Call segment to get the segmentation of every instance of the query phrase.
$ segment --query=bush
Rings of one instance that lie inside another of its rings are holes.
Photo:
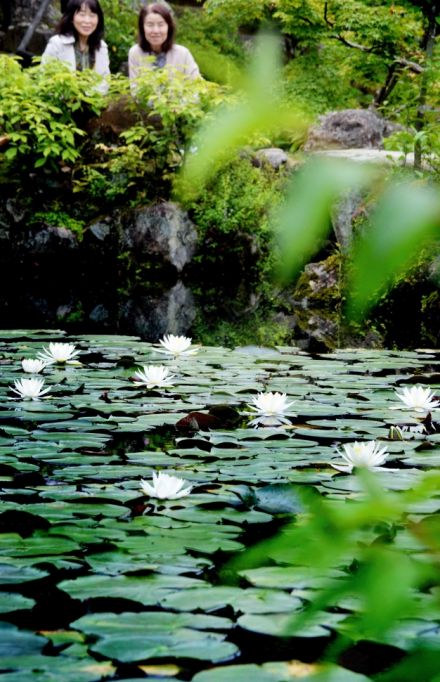
[[[186,8],[179,14],[178,25],[178,41],[189,48],[197,62],[204,77],[219,84],[235,85],[240,78],[240,68],[244,63],[246,54],[235,26],[231,21],[225,19],[221,22],[215,17],[201,9],[192,9]]]
[[[218,324],[222,327],[221,336],[225,343],[231,342],[234,324],[243,328],[247,325],[242,318],[243,308],[248,310],[249,331],[243,331],[243,338],[256,338],[256,330],[263,328],[265,313],[259,314],[271,301],[274,291],[272,276],[275,256],[272,247],[272,231],[269,224],[270,214],[281,198],[281,186],[283,179],[270,167],[257,168],[252,165],[250,158],[242,157],[233,161],[219,172],[203,191],[199,197],[188,205],[190,215],[198,230],[199,242],[195,279],[200,282],[198,297],[205,316],[202,328],[197,327],[197,333],[207,338],[219,333]],[[263,332],[258,332],[259,339],[263,336]],[[241,316],[238,324],[236,315]]]
[[[105,17],[105,38],[109,48],[110,66],[113,73],[121,70],[124,66],[128,59],[128,49],[136,42],[137,22],[137,18],[139,10],[139,4],[133,0],[100,0]]]
[[[126,76],[112,77],[110,91],[112,106],[118,105],[131,121],[122,132],[116,133],[99,120],[90,121],[101,113],[108,101],[95,89],[99,76],[91,70],[75,73],[61,62],[53,60],[41,67],[36,65],[24,71],[16,58],[3,55],[0,59],[0,85],[2,93],[0,108],[0,134],[3,144],[0,148],[0,182],[15,186],[27,186],[31,177],[34,194],[39,187],[45,195],[52,189],[79,192],[86,198],[115,201],[143,199],[170,191],[172,174],[181,163],[192,135],[209,108],[224,100],[226,96],[220,87],[202,80],[190,81],[179,73],[171,73],[167,70],[146,70],[140,81],[135,100],[129,95],[129,85]],[[99,209],[91,203],[83,205],[86,211]]]
[[[75,74],[63,63],[53,60],[42,68],[37,65],[23,71],[16,58],[0,54],[0,87],[2,95],[0,106],[0,134],[6,138],[7,143],[1,148],[4,150],[0,157],[0,180],[9,181],[12,172],[20,182],[23,172],[48,166],[51,170],[75,163],[81,155],[81,140],[86,135],[78,124],[86,113],[98,113],[104,107],[105,99],[95,88],[99,77],[92,71]]]
[[[130,114],[133,124],[121,133],[109,144],[105,131],[75,174],[74,192],[90,192],[93,197],[113,200],[119,197],[135,200],[139,192],[141,199],[169,194],[174,173],[181,164],[195,130],[210,108],[223,101],[227,95],[217,86],[202,80],[190,80],[179,72],[172,73],[167,69],[146,69],[138,80],[135,100],[127,95],[128,80],[121,76],[119,88],[113,83],[113,94],[124,95],[118,104]]]

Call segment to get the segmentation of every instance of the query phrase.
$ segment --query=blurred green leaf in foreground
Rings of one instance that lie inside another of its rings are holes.
[[[280,255],[279,276],[284,282],[297,276],[301,269],[318,250],[327,236],[331,225],[331,210],[340,199],[352,192],[367,193],[379,184],[383,185],[366,226],[354,241],[346,285],[347,313],[351,319],[360,320],[375,303],[416,260],[422,250],[440,239],[440,188],[430,181],[408,176],[406,180],[387,180],[378,167],[316,156],[304,163],[301,169],[293,174],[287,190],[284,204],[273,219]],[[283,104],[279,44],[274,35],[261,35],[257,43],[254,58],[243,91],[233,104],[222,108],[208,118],[194,139],[193,152],[188,154],[178,185],[179,191],[185,196],[194,198],[220,167],[231,159],[247,145],[258,146],[258,141],[281,129],[289,129],[293,135],[303,133],[308,123],[305,114]]]
[[[231,160],[244,146],[254,143],[263,138],[267,143],[267,136],[282,129],[297,132],[306,129],[308,122],[304,113],[287,106],[283,100],[282,91],[280,46],[277,38],[271,34],[262,34],[256,45],[254,59],[247,76],[244,80],[242,91],[236,94],[233,102],[218,109],[216,115],[208,117],[193,141],[193,152],[187,155],[183,173],[180,179],[179,190],[188,197],[195,198],[203,187],[221,166]]]
[[[377,475],[361,468],[356,470],[358,492],[354,500],[325,498],[313,491],[297,487],[305,509],[271,539],[262,541],[239,555],[225,566],[224,575],[230,577],[232,573],[253,583],[264,578],[264,567],[273,572],[276,566],[291,567],[291,579],[294,586],[293,571],[297,572],[297,581],[292,593],[304,599],[304,607],[283,620],[284,637],[300,635],[311,625],[325,621],[329,612],[341,614],[337,629],[340,634],[326,652],[326,660],[338,657],[344,648],[357,641],[371,641],[396,647],[412,652],[406,662],[411,670],[413,655],[430,652],[438,664],[440,657],[437,621],[440,615],[440,586],[438,565],[440,553],[438,514],[427,516],[413,514],[417,509],[431,501],[435,504],[440,484],[440,472],[426,472],[413,489],[397,493],[386,490],[377,480]],[[386,679],[395,682],[408,679],[403,663],[395,675],[388,672]],[[425,677],[437,681],[437,677]]]

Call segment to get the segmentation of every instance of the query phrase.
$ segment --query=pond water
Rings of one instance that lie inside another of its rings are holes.
[[[0,331],[1,384],[0,389],[0,669],[3,682],[31,681],[165,680],[281,682],[297,678],[336,682],[361,681],[399,664],[405,657],[424,645],[440,663],[440,581],[429,572],[410,593],[424,610],[397,612],[394,627],[381,629],[375,622],[362,638],[352,624],[363,610],[355,593],[339,591],[296,630],[292,615],[304,613],[323,587],[341,585],[356,572],[364,546],[396,549],[379,557],[397,557],[399,572],[408,555],[427,568],[438,545],[440,498],[439,487],[422,481],[440,465],[440,434],[436,429],[437,412],[407,410],[394,391],[418,385],[440,393],[440,352],[432,350],[408,352],[345,350],[316,356],[288,347],[274,349],[202,347],[193,355],[175,358],[159,353],[154,345],[129,336],[64,336],[60,331]],[[359,511],[377,483],[385,499],[405,499],[406,508],[389,510],[393,522],[364,523],[352,545],[343,542],[341,528],[351,532],[346,513],[324,522],[316,511],[318,502]],[[38,400],[23,400],[11,390],[15,381],[32,376],[23,372],[20,360],[35,357],[51,342],[72,342],[80,352],[77,363],[47,365],[40,375],[49,391]],[[387,461],[367,479],[338,471],[344,444],[374,441],[387,448]],[[253,398],[268,391],[286,393],[290,405],[281,426],[250,426]],[[143,493],[140,480],[151,483],[153,470],[180,477],[193,487],[188,495],[172,500],[159,500]],[[173,376],[169,387],[154,390],[132,382],[136,369],[148,365],[166,365]],[[315,543],[316,566],[295,543],[309,522]],[[334,528],[334,556],[323,556],[333,542],[327,538]],[[387,600],[372,589],[370,599]]]

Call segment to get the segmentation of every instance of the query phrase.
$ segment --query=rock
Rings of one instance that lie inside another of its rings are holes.
[[[106,323],[110,321],[110,315],[108,309],[102,304],[97,304],[92,310],[89,314],[89,319],[94,322],[99,323]]]
[[[26,211],[20,203],[12,199],[8,199],[5,204],[7,212],[12,219],[14,223],[20,223],[24,218],[26,214]]]
[[[382,148],[383,138],[391,134],[398,127],[381,117],[372,110],[349,109],[329,113],[318,118],[319,123],[311,128],[304,149],[308,151],[319,149]]]
[[[139,335],[144,339],[156,341],[167,333],[179,335],[187,332],[195,317],[195,304],[191,291],[179,280],[171,289],[155,296],[147,295],[134,299],[128,299],[120,306],[120,310],[118,323],[120,328],[124,329],[124,333]]]
[[[360,163],[374,163],[382,165],[396,165],[412,167],[414,160],[414,153],[409,153],[405,154],[399,151],[394,151],[379,149],[351,148],[353,149],[337,149],[317,150],[314,154],[334,158],[341,158]]]
[[[337,347],[339,339],[340,323],[340,257],[336,255],[328,258],[324,261],[307,264],[297,282],[290,301],[290,306],[293,314],[296,331],[307,338],[307,345],[302,347],[308,350],[318,350],[331,349]]]
[[[279,148],[274,147],[270,148],[264,148],[257,151],[254,156],[256,163],[255,165],[260,166],[265,162],[269,163],[274,169],[278,169],[281,167],[289,164],[289,157],[285,151]]]
[[[111,225],[104,221],[99,221],[88,226],[88,231],[99,241],[104,242],[109,236],[111,232]]]
[[[102,134],[105,138],[109,131],[118,135],[122,132],[130,128],[138,123],[140,118],[139,113],[134,110],[132,97],[128,96],[123,96],[118,99],[112,100],[107,108],[97,117],[92,118],[88,123],[89,132]]]
[[[60,252],[64,253],[66,249],[73,250],[78,248],[78,239],[72,231],[63,227],[44,227],[46,228],[33,229],[28,233],[23,246],[26,251],[41,255],[47,256],[51,253],[56,252]]]
[[[353,239],[353,219],[361,213],[363,205],[363,198],[361,192],[350,191],[342,195],[333,207],[332,214],[332,226],[338,243],[341,250],[344,254],[348,253],[351,247]]]
[[[120,233],[121,251],[127,251],[132,252],[133,259],[138,261],[153,257],[160,256],[171,264],[180,272],[186,264],[190,262],[196,250],[197,236],[196,229],[186,213],[176,204],[172,202],[163,202],[138,209],[125,213],[121,216],[119,227]]]

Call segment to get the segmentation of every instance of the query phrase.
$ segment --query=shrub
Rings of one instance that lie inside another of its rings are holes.
[[[81,155],[81,140],[86,135],[78,124],[86,113],[97,113],[104,107],[105,99],[96,89],[98,76],[92,70],[77,74],[70,71],[66,64],[53,60],[42,68],[37,65],[23,71],[16,58],[0,54],[0,87],[2,94],[0,106],[0,134],[6,138],[7,144],[2,147],[3,152],[0,156],[0,180],[9,180],[11,173],[17,173],[17,179],[25,172],[45,166],[54,169],[64,165],[73,164]]]
[[[258,314],[270,302],[274,292],[272,277],[275,256],[272,248],[272,232],[269,222],[271,212],[280,200],[282,180],[271,167],[255,168],[248,157],[241,157],[233,161],[219,172],[203,191],[197,200],[192,201],[188,206],[192,218],[198,230],[199,244],[196,260],[197,280],[201,283],[197,295],[205,316],[204,329],[197,329],[203,336],[218,332],[212,332],[222,317],[222,339],[231,341],[230,331],[226,331],[229,325],[237,324],[236,314],[241,316],[244,308],[249,312],[250,336],[255,335],[257,329],[261,328],[263,315]],[[240,327],[244,325],[244,320],[240,317]]]
[[[220,87],[203,80],[190,80],[178,72],[171,73],[166,69],[145,69],[138,81],[135,100],[127,95],[128,80],[122,77],[113,83],[112,92],[123,96],[120,105],[129,111],[134,124],[121,132],[111,144],[104,138],[95,145],[74,176],[74,192],[88,192],[97,198],[116,199],[121,196],[135,200],[139,192],[142,200],[149,196],[157,197],[169,193],[174,172],[181,164],[195,130],[210,108],[222,102],[228,96]]]

